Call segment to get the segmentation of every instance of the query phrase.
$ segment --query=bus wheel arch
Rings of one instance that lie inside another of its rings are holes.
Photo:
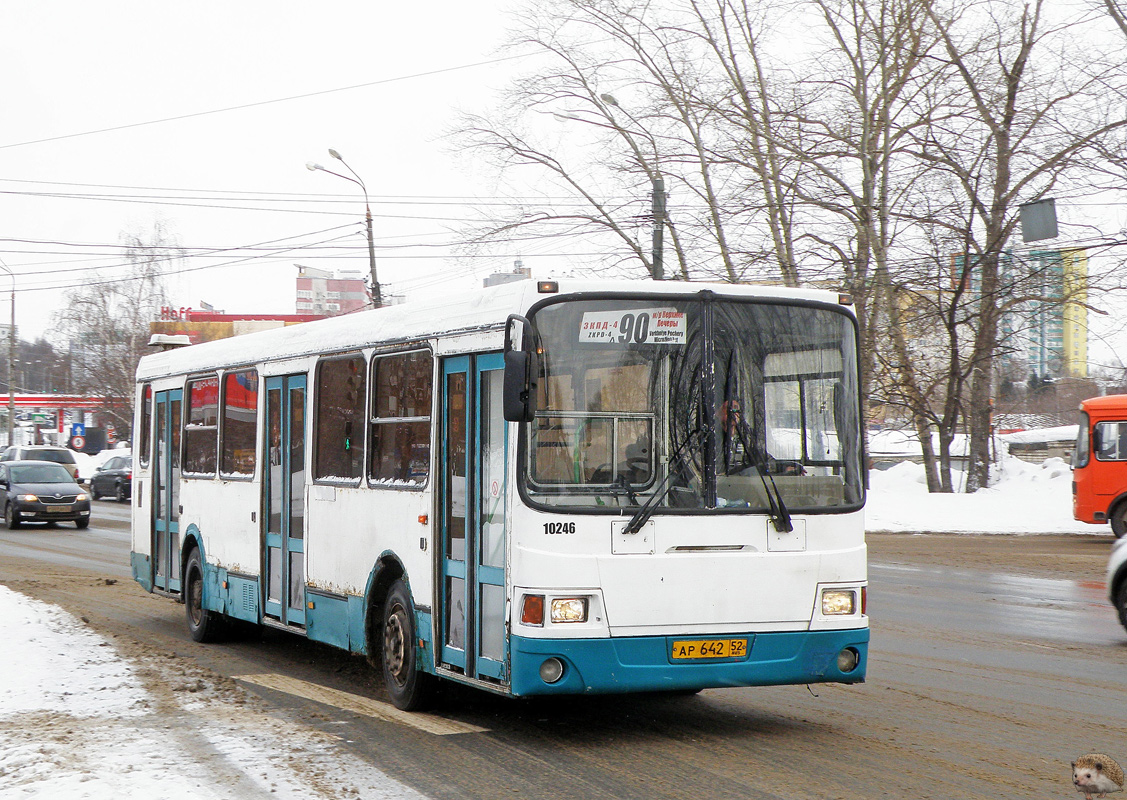
[[[367,606],[365,624],[365,649],[369,663],[377,670],[381,668],[383,627],[385,603],[392,585],[398,580],[405,579],[405,570],[397,558],[384,554],[374,567],[369,578],[367,594]]]

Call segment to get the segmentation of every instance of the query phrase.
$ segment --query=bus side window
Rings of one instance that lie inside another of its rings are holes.
[[[314,473],[315,479],[353,481],[362,476],[364,444],[365,364],[362,356],[329,359],[320,363],[317,373],[317,408],[315,422],[316,443]]]
[[[1093,441],[1092,446],[1098,460],[1105,461],[1127,461],[1127,421],[1119,422],[1099,422],[1094,428],[1092,437]]]
[[[423,487],[428,479],[430,462],[431,418],[433,360],[428,351],[414,351],[378,357],[373,360],[371,432],[371,448],[368,474],[369,480],[375,483],[406,487]]]
[[[216,375],[187,381],[186,413],[184,423],[184,439],[183,472],[187,477],[215,477],[217,464],[218,428],[218,396],[219,380]]]

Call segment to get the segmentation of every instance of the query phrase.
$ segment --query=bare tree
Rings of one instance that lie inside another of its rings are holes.
[[[996,359],[1001,341],[1000,320],[1015,296],[1028,293],[1002,276],[1002,263],[1018,220],[1018,204],[1043,198],[1056,188],[1082,179],[1099,144],[1127,123],[1109,112],[1108,91],[1123,92],[1122,75],[1079,52],[1077,23],[1053,25],[1045,18],[1045,2],[996,2],[959,14],[933,0],[927,12],[942,36],[947,66],[964,92],[959,106],[952,105],[944,118],[929,126],[919,144],[918,155],[952,178],[961,195],[952,199],[957,211],[936,222],[957,231],[964,243],[960,284],[970,288],[975,308],[969,363],[969,396],[965,405],[971,442],[967,492],[987,485],[990,465],[991,407]]]
[[[71,379],[74,390],[102,398],[100,412],[111,421],[122,437],[129,437],[132,423],[132,402],[137,362],[146,353],[150,321],[156,318],[160,306],[168,303],[164,277],[183,256],[173,236],[163,223],[157,222],[148,234],[123,234],[123,265],[97,270],[83,287],[68,292],[63,310],[57,313],[58,332],[69,340],[75,358]]]

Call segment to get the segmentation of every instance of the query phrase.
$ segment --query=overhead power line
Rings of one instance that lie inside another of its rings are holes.
[[[7,149],[94,135],[152,125],[160,124],[270,105],[393,83],[496,64],[512,60],[527,58],[533,53],[522,53],[489,60],[374,81],[364,83],[244,104],[145,121],[15,143],[0,145],[0,149]]]

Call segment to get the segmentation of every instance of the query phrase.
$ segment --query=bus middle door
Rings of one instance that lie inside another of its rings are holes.
[[[180,449],[180,434],[183,390],[157,391],[155,399],[156,422],[153,490],[157,501],[153,505],[152,534],[153,586],[167,592],[179,592],[181,587],[179,519]]]
[[[306,375],[301,374],[266,378],[267,457],[268,461],[262,489],[263,493],[264,523],[263,573],[266,577],[264,610],[266,618],[282,625],[301,628],[305,625],[304,563],[305,493],[305,410]]]
[[[443,360],[442,397],[443,436],[440,452],[441,555],[439,632],[441,662],[461,670],[469,677],[507,683],[506,596],[505,582],[506,520],[506,426],[502,411],[503,357],[497,353],[449,358]]]

